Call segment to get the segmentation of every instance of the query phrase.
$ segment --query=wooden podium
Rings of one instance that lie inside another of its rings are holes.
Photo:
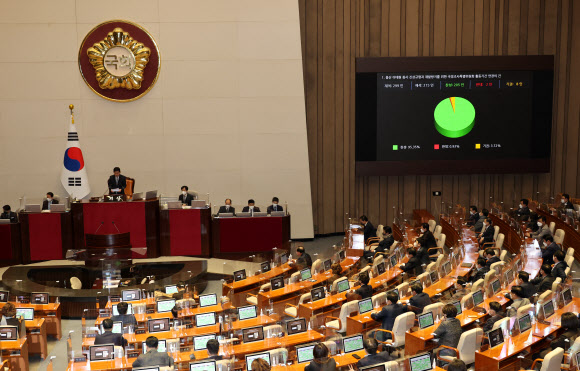
[[[91,266],[96,267],[107,261],[125,261],[125,263],[131,264],[132,256],[132,246],[130,240],[130,232],[125,233],[109,234],[85,234],[86,248],[84,256],[82,257],[86,266]]]
[[[130,238],[130,234],[128,231],[127,233],[109,234],[85,234],[85,241],[87,249],[117,248],[131,248]]]

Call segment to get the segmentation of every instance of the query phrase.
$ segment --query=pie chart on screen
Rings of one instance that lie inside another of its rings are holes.
[[[438,132],[448,138],[459,138],[466,135],[473,129],[475,122],[475,109],[472,103],[465,98],[457,97],[449,97],[439,102],[436,107],[434,112],[435,126]]]

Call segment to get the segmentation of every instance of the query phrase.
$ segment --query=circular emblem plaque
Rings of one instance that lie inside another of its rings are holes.
[[[154,85],[159,75],[160,69],[160,55],[157,45],[149,33],[138,25],[127,21],[115,20],[102,23],[94,28],[87,34],[80,47],[79,54],[79,68],[82,76],[87,85],[98,95],[108,100],[120,102],[128,102],[138,99],[147,93]]]

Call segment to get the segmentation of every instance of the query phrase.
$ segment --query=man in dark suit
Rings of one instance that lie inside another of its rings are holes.
[[[137,322],[135,316],[132,314],[127,314],[128,310],[128,303],[126,302],[121,302],[117,304],[117,310],[119,314],[115,316],[112,316],[111,318],[113,322],[121,321],[123,324],[123,326],[132,325],[134,329],[136,326],[137,328]]]
[[[414,307],[412,310],[417,314],[421,313],[425,306],[432,304],[430,297],[427,293],[423,292],[423,288],[420,283],[416,283],[411,286],[411,290],[412,296],[409,301],[410,306]]]
[[[496,256],[495,251],[495,250],[491,248],[487,248],[484,252],[486,259],[487,259],[486,266],[491,269],[491,265],[493,264],[501,261],[499,257]]]
[[[486,243],[494,242],[493,241],[493,239],[495,232],[490,218],[486,218],[484,221],[484,225],[481,233],[479,241],[479,245],[482,246]]]
[[[371,318],[374,320],[382,323],[381,329],[392,331],[395,320],[398,315],[408,312],[407,306],[398,303],[399,297],[395,292],[391,291],[392,292],[387,293],[387,300],[386,305],[382,308],[380,312],[371,314]],[[391,338],[390,334],[383,333],[383,341]]]
[[[267,209],[267,213],[270,214],[271,214],[272,211],[283,211],[283,207],[279,205],[278,206],[279,201],[278,197],[273,197],[272,201],[272,205],[268,206]]]
[[[477,222],[479,219],[479,214],[476,206],[475,205],[471,205],[473,206],[470,206],[470,215],[468,220],[467,223],[468,226],[474,226]]]
[[[477,235],[478,234],[481,232],[485,220],[488,216],[489,212],[486,208],[482,209],[480,213],[479,212],[479,217],[474,226],[474,233],[475,231]]]
[[[494,301],[493,301],[489,303],[489,319],[483,324],[482,328],[484,332],[488,332],[491,331],[495,323],[505,317],[504,313],[501,311],[502,307],[498,302]]]
[[[417,251],[413,248],[408,248],[407,251],[408,259],[407,263],[400,265],[400,269],[402,270],[410,276],[417,276],[422,273],[423,273],[423,269],[419,260],[417,256]]]
[[[540,295],[546,291],[552,289],[552,285],[555,279],[552,275],[552,270],[551,266],[547,264],[543,264],[540,269],[539,276],[530,281],[534,286],[535,284],[537,294]]]
[[[255,202],[253,199],[249,199],[251,200],[248,200],[248,206],[245,206],[242,211],[243,212],[249,212],[253,214],[253,213],[260,212],[260,208],[256,206],[255,207]]]
[[[531,283],[529,281],[529,273],[524,271],[520,271],[519,273],[518,271],[518,279],[516,283],[516,285],[518,285],[522,287],[524,291],[524,293],[522,297],[526,298],[530,298],[536,291],[536,287]]]
[[[367,272],[363,272],[359,274],[359,280],[361,284],[359,288],[354,291],[354,294],[361,297],[357,300],[367,299],[365,298],[371,298],[373,294],[373,289],[371,285],[369,285],[370,279],[370,278]]]
[[[54,200],[54,195],[52,192],[48,192],[46,195],[46,199],[43,201],[42,210],[50,210],[50,206],[53,204],[59,204],[59,201],[55,199]]]
[[[553,237],[550,235],[546,235],[542,237],[543,241],[541,245],[541,249],[543,264],[547,264],[551,265],[554,264],[553,255],[554,257],[555,252],[559,251],[560,247],[555,243]]]
[[[310,268],[312,265],[312,259],[309,254],[306,253],[304,247],[301,246],[296,249],[296,253],[298,257],[295,262],[290,263],[290,267],[295,267],[300,270],[306,268]]]
[[[96,336],[94,343],[96,345],[109,344],[113,344],[116,346],[120,346],[124,347],[127,345],[127,341],[122,334],[113,333],[112,330],[114,323],[112,319],[108,318],[103,320],[102,325],[104,332]]]
[[[433,234],[429,229],[429,224],[427,223],[422,223],[420,230],[421,235],[416,239],[416,242],[427,251],[428,249],[433,248],[437,246],[437,243],[435,238]]]
[[[208,358],[214,360],[218,361],[223,359],[223,358],[219,353],[219,344],[218,340],[212,339],[210,339],[206,344],[207,354],[208,352]]]
[[[18,221],[18,217],[16,213],[11,211],[11,207],[8,205],[4,205],[3,208],[3,212],[4,213],[0,214],[0,219],[9,219],[11,223],[17,223]]]
[[[519,208],[516,212],[516,216],[521,220],[527,220],[531,214],[530,210],[528,206],[529,202],[526,198],[520,200]]]
[[[367,250],[363,251],[363,258],[368,262],[372,262],[376,253],[384,253],[388,254],[390,252],[390,248],[394,242],[394,238],[392,235],[392,230],[390,226],[385,226],[383,229],[383,240],[379,241],[378,246],[372,246]]]
[[[373,225],[369,221],[366,215],[362,215],[359,219],[359,222],[363,225],[364,229],[364,236],[365,244],[367,243],[366,242],[369,238],[376,237],[376,230]]]
[[[192,202],[195,198],[196,200],[196,195],[195,195],[188,193],[188,186],[185,185],[181,187],[181,191],[182,193],[179,197],[179,201],[188,206],[191,206],[191,200]]]
[[[121,171],[119,167],[115,167],[114,170],[114,175],[109,176],[108,182],[109,194],[123,194],[126,187],[126,177],[122,175],[121,176]]]
[[[158,339],[154,336],[149,336],[146,340],[147,353],[139,355],[137,359],[132,365],[133,368],[139,367],[152,366],[168,367],[174,365],[174,359],[165,352],[162,353],[157,351],[158,343]]]
[[[474,275],[470,277],[469,281],[473,283],[480,279],[484,279],[485,278],[485,274],[487,274],[490,270],[486,265],[486,259],[482,257],[481,257],[477,259],[477,270]]]
[[[394,359],[385,351],[377,353],[378,347],[378,342],[373,338],[368,338],[364,340],[363,344],[366,354],[363,358],[358,361],[357,364],[358,369],[366,366],[370,366],[383,363],[388,362]]]
[[[562,197],[561,202],[561,206],[557,209],[564,211],[570,209],[574,210],[574,205],[570,202],[570,198],[569,194],[563,194]]]
[[[227,198],[225,201],[225,205],[220,207],[218,213],[231,213],[235,214],[235,208],[230,204],[232,203],[231,199]]]
[[[560,277],[563,283],[565,281],[567,276],[566,275],[565,271],[567,267],[568,267],[566,262],[564,261],[565,257],[564,253],[560,250],[559,250],[554,253],[553,257],[554,261],[554,265],[552,269],[552,275],[555,279],[556,278]]]

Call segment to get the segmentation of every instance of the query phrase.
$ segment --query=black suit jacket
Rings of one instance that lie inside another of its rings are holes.
[[[234,213],[235,215],[235,209],[234,207],[230,205],[229,208],[229,212],[227,209],[226,211],[226,206],[224,205],[225,206],[221,206],[218,212],[219,213]]]
[[[42,209],[43,210],[48,210],[48,200],[45,199],[43,202]],[[52,204],[59,204],[59,201],[53,198],[52,200]]]
[[[424,292],[423,292],[411,297],[409,300],[409,305],[419,308],[421,313],[425,306],[432,304],[431,300],[428,294]]]
[[[356,290],[355,289],[355,294],[357,294],[361,296],[361,299],[371,298],[373,294],[373,289],[371,285],[363,285]]]
[[[328,358],[328,361],[324,363],[318,363],[313,360],[304,368],[304,371],[336,371],[337,367],[336,366],[336,361],[332,358]]]
[[[484,232],[483,230],[481,237],[483,237],[484,241],[484,243],[491,242],[493,242],[493,239],[495,231],[494,226],[490,224]]]
[[[495,323],[505,317],[500,313],[501,314],[496,314],[496,315],[489,318],[482,327],[482,328],[484,332],[487,332],[491,331]]]
[[[566,278],[565,269],[568,267],[566,261],[556,263],[553,268],[551,273],[554,278],[556,278],[560,277],[562,281],[563,282],[564,282]]]
[[[243,212],[250,212],[250,210],[249,206],[245,206],[242,211]],[[254,213],[258,212],[261,212],[259,207],[255,206],[254,207],[253,211]]]
[[[395,358],[393,358],[385,351],[386,352],[382,352],[374,354],[368,354],[357,362],[357,366],[360,370],[361,367],[370,366],[387,362],[391,361]]]
[[[551,243],[551,244],[543,249],[542,250],[542,254],[543,264],[547,264],[551,265],[554,264],[553,257],[554,253],[559,250],[560,250],[560,247],[554,242]]]
[[[470,281],[471,282],[475,282],[480,279],[484,279],[486,274],[490,271],[489,267],[485,266],[480,269],[476,271],[475,275],[471,276]]]
[[[519,208],[516,212],[517,216],[529,216],[531,213],[529,207],[525,206],[523,208]]]
[[[194,200],[194,196],[193,195],[188,193],[185,197],[185,200],[183,194],[180,195],[178,200],[185,204],[189,206],[191,206],[191,201]]]
[[[116,194],[122,194],[127,185],[126,184],[126,177],[123,175],[119,175],[119,180],[117,183],[115,176],[116,175],[111,175],[108,180],[108,183],[109,193],[112,193],[110,189],[120,188],[121,190],[122,191]]]
[[[96,336],[94,344],[96,345],[107,344],[113,344],[116,346],[121,346],[125,347],[127,344],[127,340],[123,338],[122,334],[118,334],[114,333],[111,331],[105,331],[104,333]]]
[[[532,283],[528,282],[523,282],[519,285],[524,289],[524,298],[529,298],[536,292],[536,288]],[[551,283],[550,286],[551,288]]]
[[[276,210],[274,210],[274,206],[272,205],[271,205],[267,207],[267,213],[270,214],[271,214],[272,211],[283,211],[283,207],[279,205],[276,205]]]
[[[407,306],[398,303],[396,304],[387,305],[382,308],[380,312],[371,314],[371,318],[376,321],[382,322],[382,329],[392,331],[393,326],[396,318],[399,315],[407,312],[408,310]]]
[[[421,246],[417,251],[417,257],[419,260],[421,264],[429,265],[431,262],[429,257],[428,248],[424,246]]]
[[[574,209],[574,207],[572,203],[568,201],[567,203],[563,204],[563,206],[562,206],[564,210],[569,209]]]
[[[376,237],[376,230],[370,221],[368,221],[364,226],[364,237],[365,243],[369,238]]]
[[[417,237],[417,241],[421,246],[422,247],[426,247],[427,249],[432,248],[437,246],[437,243],[433,234],[428,230],[422,234],[418,239]]]
[[[486,263],[486,266],[489,268],[491,268],[491,265],[497,262],[501,261],[499,257],[495,256],[492,256],[492,258],[488,259]]]
[[[18,217],[16,213],[11,211],[10,213],[4,213],[4,212],[0,214],[0,219],[10,219],[10,222],[13,223],[17,223],[18,221]]]
[[[423,273],[423,268],[422,268],[420,260],[415,256],[416,257],[413,257],[406,263],[400,268],[405,272],[406,272],[411,275],[417,276],[422,273]]]
[[[388,236],[383,238],[383,240],[379,242],[378,246],[375,249],[375,254],[376,252],[380,252],[382,253],[387,252],[387,254],[390,250],[391,245],[392,246],[394,242],[394,238],[392,235],[388,235]]]
[[[555,277],[551,275],[545,277],[541,277],[539,276],[532,280],[530,282],[536,286],[538,295],[540,295],[547,290],[551,290],[552,289],[552,285],[555,280]]]

